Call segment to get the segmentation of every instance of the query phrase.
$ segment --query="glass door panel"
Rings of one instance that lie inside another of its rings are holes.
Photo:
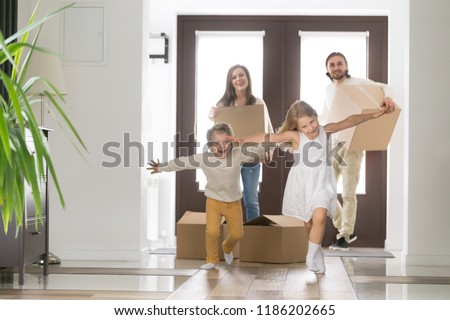
[[[264,31],[249,32],[205,31],[196,31],[196,92],[195,96],[196,116],[195,133],[197,144],[196,153],[200,153],[207,150],[206,139],[206,133],[213,123],[209,120],[208,115],[211,107],[215,106],[218,101],[222,96],[225,90],[227,73],[230,67],[234,65],[239,64],[246,66],[250,72],[252,83],[252,91],[255,96],[262,98],[263,94],[262,90],[263,84],[263,45]],[[201,170],[197,170],[196,175],[196,180],[199,186],[199,190],[204,190],[206,182],[206,178]]]
[[[325,88],[331,81],[326,75],[326,69],[325,62],[328,55],[332,52],[342,52],[346,57],[349,62],[349,74],[354,77],[367,78],[368,38],[368,32],[311,32],[299,31],[300,41],[300,76],[302,80],[300,88],[300,98],[308,103],[316,110],[319,115],[319,119],[322,124],[324,119],[320,117],[324,104],[325,97],[324,96]],[[362,161],[360,179],[356,192],[359,194],[365,194],[365,161]],[[338,193],[342,193],[342,182],[339,178],[338,185]]]

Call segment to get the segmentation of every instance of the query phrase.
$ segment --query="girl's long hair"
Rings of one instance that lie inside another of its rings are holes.
[[[308,116],[310,117],[315,116],[317,117],[317,113],[315,109],[314,109],[307,103],[300,100],[296,100],[290,107],[287,113],[284,121],[281,126],[277,131],[277,133],[280,133],[293,130],[298,131],[297,123],[297,119]]]
[[[253,96],[252,89],[252,84],[250,74],[248,70],[245,66],[237,64],[231,67],[230,68],[227,74],[226,83],[226,88],[224,93],[221,99],[217,102],[216,106],[230,106],[234,105],[234,102],[236,98],[236,93],[234,87],[232,83],[232,74],[235,69],[240,68],[244,71],[247,77],[248,81],[248,85],[246,91],[246,104],[251,105],[255,103],[257,99]]]
[[[298,127],[297,120],[302,117],[309,116],[309,117],[316,116],[317,118],[317,113],[315,109],[314,109],[307,103],[303,101],[297,100],[290,107],[286,115],[285,119],[280,128],[278,128],[277,133],[281,133],[287,131],[299,131]],[[291,142],[283,143],[279,146],[281,150],[286,151],[292,153],[294,152],[293,147]]]

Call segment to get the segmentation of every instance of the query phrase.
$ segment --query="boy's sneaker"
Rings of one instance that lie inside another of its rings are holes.
[[[227,265],[231,265],[233,262],[233,252],[231,252],[228,254],[224,252],[224,258],[226,262]]]
[[[336,243],[332,244],[329,248],[329,249],[334,250],[348,251],[349,250],[348,246],[349,244],[345,239],[343,236],[336,241]]]
[[[356,234],[351,234],[349,237],[348,244],[349,244],[357,240],[357,238]]]
[[[203,264],[200,268],[200,269],[205,270],[210,270],[215,269],[215,264],[211,263],[205,263],[207,264]]]

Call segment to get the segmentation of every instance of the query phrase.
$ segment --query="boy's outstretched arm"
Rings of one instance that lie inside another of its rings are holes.
[[[146,169],[151,171],[151,174],[154,174],[159,173],[158,167],[160,164],[160,162],[158,158],[157,161],[152,160],[149,162],[148,163],[149,167]]]
[[[148,163],[149,167],[146,169],[152,171],[152,174],[164,172],[180,171],[184,170],[197,169],[201,168],[202,162],[204,160],[204,156],[203,152],[198,154],[194,154],[190,156],[182,156],[169,161],[168,162],[160,163],[159,158],[156,162],[152,160]]]
[[[334,123],[329,123],[324,126],[326,132],[334,133],[345,129],[350,128],[370,120],[375,119],[387,113],[394,111],[395,107],[382,107],[382,108],[372,113],[362,114],[358,114],[352,115],[341,121]]]

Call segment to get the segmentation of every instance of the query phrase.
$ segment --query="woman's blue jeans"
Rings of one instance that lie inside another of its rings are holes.
[[[260,211],[258,195],[259,178],[260,176],[261,164],[259,163],[253,166],[243,166],[241,170],[241,175],[243,186],[243,196],[246,212],[246,221],[252,220],[260,215]]]

